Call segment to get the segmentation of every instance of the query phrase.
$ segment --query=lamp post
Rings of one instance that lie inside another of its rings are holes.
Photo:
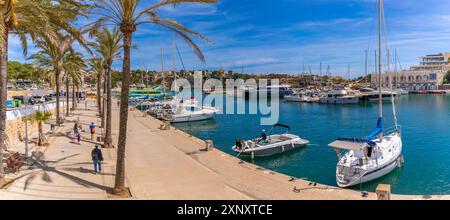
[[[25,108],[25,159],[28,159],[29,154],[28,153],[28,125],[28,105],[26,105]]]

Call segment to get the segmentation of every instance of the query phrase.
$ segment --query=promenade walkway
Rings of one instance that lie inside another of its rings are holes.
[[[17,179],[10,185],[0,191],[0,199],[104,199],[108,199],[107,188],[113,185],[114,177],[115,149],[102,149],[105,159],[103,166],[103,173],[100,175],[93,174],[93,166],[90,157],[94,144],[83,142],[79,146],[71,137],[74,135],[68,133],[73,129],[73,121],[79,119],[85,130],[90,122],[94,122],[100,124],[96,116],[95,104],[93,101],[89,106],[90,110],[78,110],[71,117],[67,118],[64,126],[58,128],[51,134],[46,135],[50,143],[49,147],[38,147],[30,143],[30,154],[34,155],[29,168],[11,176]],[[21,144],[12,149],[23,153],[25,145]],[[90,138],[88,133],[84,131],[83,138]],[[84,103],[79,107],[84,109]],[[50,130],[46,125],[46,131]],[[34,136],[38,136],[36,132]]]

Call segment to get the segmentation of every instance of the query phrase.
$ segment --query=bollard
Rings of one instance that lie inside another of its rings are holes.
[[[170,123],[171,122],[165,121],[164,121],[164,123],[160,125],[160,130],[170,130],[170,126],[171,128]]]
[[[391,192],[391,185],[387,184],[379,184],[376,189],[376,192],[378,200],[390,200]]]
[[[211,140],[206,140],[205,143],[205,147],[206,145],[205,151],[207,151],[212,150],[213,146],[214,148],[213,141]]]

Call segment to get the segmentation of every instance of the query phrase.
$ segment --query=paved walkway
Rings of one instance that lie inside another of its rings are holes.
[[[85,124],[83,129],[86,129],[89,122],[100,124],[96,116],[95,106],[89,106],[90,110],[80,110],[70,117],[66,119],[66,123],[61,127],[56,129],[52,134],[46,135],[50,143],[49,147],[38,147],[31,145],[30,153],[35,155],[36,162],[27,170],[22,171],[18,174],[12,176],[18,179],[5,189],[0,191],[0,199],[109,199],[106,190],[113,185],[115,154],[115,149],[102,149],[105,159],[103,166],[103,170],[101,175],[97,175],[93,174],[93,167],[90,159],[91,151],[94,145],[90,143],[84,142],[79,145],[67,135],[73,128],[74,123],[70,121],[78,119]],[[15,150],[22,152],[24,148],[23,144],[16,146]],[[87,138],[90,135],[86,132],[82,135]],[[93,101],[90,105],[96,105]],[[84,104],[79,106],[84,108]]]

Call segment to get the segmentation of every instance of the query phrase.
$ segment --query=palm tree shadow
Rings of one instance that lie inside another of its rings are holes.
[[[50,173],[54,173],[58,175],[68,179],[73,182],[84,187],[89,188],[97,188],[103,190],[107,192],[111,191],[111,188],[106,186],[101,185],[78,177],[59,170],[54,166],[48,166],[49,163],[55,165],[67,159],[75,157],[81,154],[74,154],[59,159],[54,161],[49,161],[39,160],[39,158],[36,158],[35,161],[36,166],[42,170],[43,174],[42,178],[45,182],[49,183],[54,182],[49,174]],[[28,174],[25,181],[24,190],[26,190],[31,183],[39,172],[34,172],[29,174]],[[93,173],[91,170],[80,167],[81,168],[63,168],[63,170],[72,171],[76,170],[82,173]],[[106,175],[115,175],[113,174],[103,174]]]

